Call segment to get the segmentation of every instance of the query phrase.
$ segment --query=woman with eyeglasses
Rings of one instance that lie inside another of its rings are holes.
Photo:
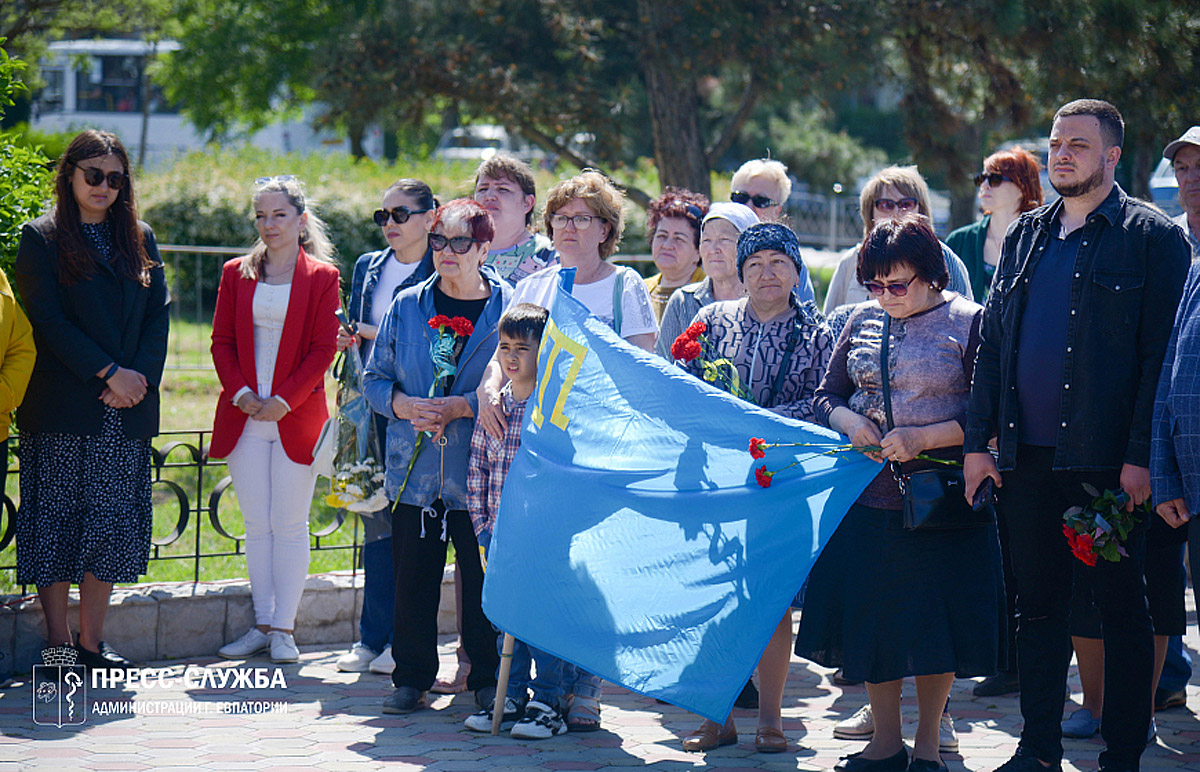
[[[785,206],[790,196],[792,184],[786,166],[782,162],[772,159],[753,159],[742,164],[732,177],[730,201],[751,207],[761,222],[773,222],[786,223]],[[800,280],[796,290],[797,300],[802,301],[815,301],[815,292],[807,267],[801,262],[800,271]]]
[[[653,259],[659,273],[645,280],[656,318],[660,323],[669,300],[676,290],[686,284],[697,282],[705,277],[700,264],[699,245],[701,224],[709,206],[708,198],[684,189],[668,187],[661,197],[649,203],[647,229]]]
[[[732,361],[744,394],[733,393],[775,413],[801,420],[814,421],[814,397],[832,353],[834,340],[813,303],[797,301],[795,294],[802,264],[798,238],[788,227],[778,223],[758,223],[747,228],[736,241],[737,273],[747,291],[747,297],[709,304],[700,309],[693,321],[703,323],[714,358]],[[780,610],[781,618],[757,665],[759,696],[755,747],[759,752],[776,753],[789,749],[782,725],[781,708],[792,642],[792,613],[790,608]],[[722,725],[707,719],[682,741],[685,751],[701,752],[738,742],[738,733],[731,714]],[[694,377],[703,378],[705,368],[698,358],[683,365]]]
[[[510,303],[528,302],[549,310],[562,269],[575,268],[572,295],[627,342],[652,352],[658,327],[644,280],[635,270],[607,261],[617,250],[624,227],[624,196],[603,174],[590,169],[553,187],[548,193],[543,221],[561,260],[561,265],[548,267],[519,282]],[[568,726],[573,731],[594,731],[600,728],[601,679],[564,662],[563,679]],[[479,420],[487,432],[502,440],[506,420],[500,407],[500,392],[506,380],[499,362],[493,359],[478,388]],[[485,710],[493,708],[490,703],[481,707]]]
[[[24,225],[15,266],[16,282],[31,321],[37,352],[26,396],[16,414],[20,434],[20,504],[17,515],[17,583],[37,585],[51,647],[73,647],[78,662],[89,667],[118,668],[131,665],[103,640],[104,621],[113,583],[136,581],[147,569],[151,531],[151,440],[159,430],[159,391],[167,350],[169,298],[153,232],[138,219],[128,157],[119,139],[111,133],[91,130],[77,134],[59,160],[55,180],[56,203],[49,213]],[[73,641],[67,618],[69,587],[78,584],[80,601],[78,639]],[[16,382],[4,390],[18,393]]]
[[[864,226],[864,240],[878,222],[897,219],[915,213],[932,218],[928,185],[915,166],[891,166],[880,171],[867,182],[860,195],[860,211]],[[840,257],[825,298],[824,312],[836,334],[840,332],[841,328],[849,314],[849,308],[835,315],[835,310],[842,306],[860,303],[871,299],[869,294],[856,279],[856,267],[860,244],[849,249]],[[949,275],[948,290],[964,295],[968,299],[974,299],[967,270],[957,255],[943,244],[943,255]]]
[[[309,566],[308,518],[316,481],[312,451],[328,414],[323,379],[336,353],[339,270],[333,262],[334,249],[299,180],[286,174],[257,180],[252,198],[258,239],[249,254],[224,263],[214,314],[211,353],[221,385],[209,454],[211,458],[226,458],[245,524],[245,550],[255,624],[237,639],[220,648],[217,655],[227,659],[244,659],[267,649],[273,663],[294,663],[300,655],[292,633]]]
[[[997,670],[1004,605],[999,546],[995,524],[949,529],[904,529],[903,502],[892,462],[906,475],[937,464],[917,457],[920,453],[951,461],[962,460],[963,427],[979,336],[982,307],[945,288],[949,278],[942,249],[926,217],[911,214],[903,218],[881,220],[865,238],[856,261],[856,276],[874,300],[855,306],[814,400],[818,420],[844,435],[854,447],[880,449],[867,455],[885,464],[844,517],[811,569],[795,654],[829,668],[842,668],[847,679],[865,681],[869,700],[867,746],[834,766],[840,772],[944,772],[939,750],[955,750],[942,735],[943,713],[954,678],[992,675]],[[900,706],[902,678],[915,677],[919,718],[911,762],[902,738]],[[886,373],[881,353],[887,347]]]
[[[355,330],[354,336],[338,327],[338,350],[344,349],[357,339],[363,363],[367,362],[380,324],[395,296],[404,289],[421,283],[433,273],[433,252],[428,243],[428,234],[438,202],[426,182],[405,178],[392,183],[383,193],[382,206],[372,214],[388,246],[384,249],[363,254],[356,260],[346,314]],[[363,603],[359,626],[360,638],[335,664],[343,672],[373,672],[390,675],[393,665],[391,647],[394,594],[390,508],[363,517],[364,537],[363,558],[364,580]],[[386,418],[376,415],[376,438],[379,445],[373,452],[378,463],[384,463],[382,442],[386,432]]]
[[[1028,150],[1017,147],[1009,150],[997,152],[985,159],[982,172],[973,178],[978,189],[980,207],[985,215],[980,221],[953,231],[946,237],[946,243],[963,261],[970,276],[974,297],[981,302],[986,299],[1000,254],[1002,243],[1008,227],[1020,214],[1042,205],[1043,200],[1038,161]]]
[[[395,589],[392,654],[394,692],[383,701],[384,713],[409,713],[421,708],[438,672],[437,615],[448,541],[454,545],[462,578],[462,642],[472,666],[466,684],[481,709],[488,709],[494,696],[498,658],[495,633],[481,610],[482,569],[475,532],[467,510],[467,464],[477,408],[475,390],[498,345],[497,323],[513,290],[493,271],[483,267],[495,232],[491,217],[480,204],[470,199],[456,199],[436,210],[428,242],[433,251],[435,273],[423,282],[400,292],[383,318],[364,376],[364,393],[373,410],[386,418],[386,488],[392,508],[392,538]],[[432,356],[434,344],[445,335],[429,325],[436,316],[465,319],[470,325],[469,334],[455,333],[449,347],[438,344],[439,360],[451,366],[450,374],[440,378]]]

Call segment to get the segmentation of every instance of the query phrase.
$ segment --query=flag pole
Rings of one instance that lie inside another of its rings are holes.
[[[494,736],[499,734],[503,719],[507,688],[509,679],[515,640],[511,634],[505,633],[504,637],[497,683],[496,695],[493,706],[493,717],[491,734]]]

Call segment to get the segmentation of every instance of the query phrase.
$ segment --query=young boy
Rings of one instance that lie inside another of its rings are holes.
[[[509,381],[501,391],[501,404],[507,423],[504,439],[498,441],[477,425],[472,438],[468,472],[468,508],[481,548],[488,552],[503,485],[510,465],[520,445],[520,434],[527,403],[536,386],[538,348],[548,316],[546,309],[527,303],[519,303],[505,312],[498,324],[499,339],[497,359]],[[520,739],[542,739],[565,733],[568,729],[560,705],[563,696],[562,661],[517,641],[514,648],[507,692],[504,696],[502,726],[512,725],[511,736]],[[464,725],[472,731],[491,732],[495,704],[491,710],[484,710],[467,718]],[[530,678],[530,661],[536,664],[536,678]],[[498,637],[498,647],[502,646],[503,636]],[[532,688],[532,700],[527,697]]]

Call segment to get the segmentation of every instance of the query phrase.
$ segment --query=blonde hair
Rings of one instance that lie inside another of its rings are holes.
[[[252,200],[256,208],[263,195],[273,193],[282,193],[299,214],[307,213],[306,223],[299,236],[299,244],[309,257],[320,262],[333,263],[336,249],[328,237],[325,224],[311,208],[311,202],[306,204],[303,183],[296,177],[273,177],[255,188]],[[243,278],[257,280],[261,274],[262,266],[266,259],[267,247],[259,236],[246,259],[240,265],[240,273]]]
[[[610,233],[599,246],[600,259],[606,259],[616,252],[624,229],[624,194],[606,177],[596,170],[586,170],[580,174],[557,184],[548,192],[543,216],[543,220],[548,236],[553,239],[552,215],[575,199],[583,200],[595,216],[601,218],[610,225]]]
[[[731,189],[736,191],[744,184],[754,178],[764,178],[774,182],[780,194],[777,204],[785,205],[790,195],[791,189],[791,181],[787,172],[787,167],[780,161],[772,159],[752,159],[744,163],[734,174],[731,180]]]
[[[916,165],[904,166],[895,165],[882,169],[866,183],[860,195],[860,212],[863,222],[864,241],[870,233],[874,224],[874,205],[883,189],[889,185],[895,188],[902,197],[911,197],[917,200],[919,213],[928,218],[932,218],[929,192],[927,184],[919,172]]]

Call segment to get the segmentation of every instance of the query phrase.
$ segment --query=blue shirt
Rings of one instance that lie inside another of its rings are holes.
[[[1072,278],[1083,229],[1079,227],[1064,239],[1050,237],[1042,255],[1030,276],[1027,301],[1022,313],[1017,351],[1018,434],[1020,443],[1048,447],[1056,446],[1061,412],[1065,355],[1067,341]]]

